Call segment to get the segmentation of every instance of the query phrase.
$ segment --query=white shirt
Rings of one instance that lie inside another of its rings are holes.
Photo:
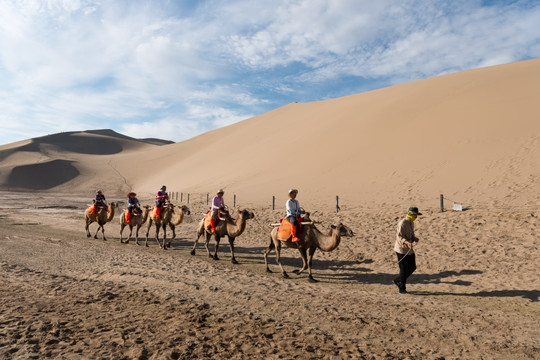
[[[301,209],[298,200],[294,199],[290,199],[286,202],[287,216],[287,217],[292,215],[293,216],[297,217],[300,216],[301,212]]]

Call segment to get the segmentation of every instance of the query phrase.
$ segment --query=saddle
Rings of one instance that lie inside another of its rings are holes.
[[[109,208],[105,206],[96,205],[94,204],[95,205],[90,205],[87,210],[88,211],[93,214],[95,214],[103,208],[106,208],[108,213],[109,209]]]
[[[280,225],[277,230],[277,239],[281,241],[286,241],[290,239],[292,235],[292,228],[294,225],[289,221],[285,218],[281,219],[280,220]],[[303,228],[302,224],[300,223],[305,219],[301,218],[298,218],[298,222],[296,234],[297,237],[302,234]]]
[[[220,210],[218,214],[218,217],[214,225],[215,226],[216,226],[222,221],[221,219],[222,215],[226,220],[232,220],[227,210]],[[206,229],[210,229],[211,227],[211,221],[212,219],[211,215],[211,211],[207,211],[207,212],[204,219],[204,228]]]

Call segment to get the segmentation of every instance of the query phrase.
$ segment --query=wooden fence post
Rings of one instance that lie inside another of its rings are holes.
[[[339,196],[336,196],[336,213],[338,213],[340,209],[339,204]]]
[[[441,213],[444,212],[444,197],[442,193],[440,196],[440,201]]]
[[[272,196],[272,210],[275,210],[275,196]]]
[[[236,194],[234,194],[233,199],[233,208],[236,207]]]

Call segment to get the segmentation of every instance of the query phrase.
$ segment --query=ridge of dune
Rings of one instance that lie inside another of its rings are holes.
[[[294,186],[300,189],[299,197],[309,202],[321,200],[329,202],[338,194],[350,204],[412,202],[436,205],[440,194],[468,203],[511,204],[525,204],[540,205],[540,123],[539,119],[540,105],[535,98],[540,89],[540,58],[516,63],[455,73],[334,99],[308,103],[293,103],[247,120],[173,145],[163,153],[161,171],[153,171],[152,175],[134,178],[134,186],[150,192],[164,181],[185,192],[212,192],[218,186],[256,202],[268,202],[274,194],[285,202],[287,189]]]
[[[110,155],[114,156],[122,153],[137,152],[159,146],[146,141],[132,138],[108,129],[57,133],[0,146],[0,188],[7,190],[47,190],[65,186],[70,188],[77,187],[78,182],[84,187],[88,187],[87,182],[95,175],[98,179],[105,176],[99,168],[103,168],[103,156]],[[122,181],[121,176],[116,175],[113,181]],[[77,179],[80,175],[86,180]]]

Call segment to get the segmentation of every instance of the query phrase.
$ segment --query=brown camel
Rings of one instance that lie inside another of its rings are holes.
[[[148,247],[148,236],[153,223],[155,224],[156,232],[155,238],[159,246],[165,250],[171,246],[171,242],[175,239],[176,235],[175,231],[175,227],[183,221],[185,214],[189,215],[190,211],[188,207],[184,205],[178,207],[180,211],[175,212],[175,205],[169,202],[167,202],[163,207],[159,218],[156,216],[154,211],[152,210],[148,220],[146,235],[145,246]],[[168,224],[173,234],[170,240],[166,242],[166,228]],[[163,244],[160,243],[159,238],[159,232],[160,228],[163,229]]]
[[[97,233],[101,228],[103,240],[106,240],[104,233],[104,225],[109,222],[113,219],[116,206],[116,202],[111,202],[108,209],[105,207],[97,207],[96,212],[92,214],[92,209],[93,205],[87,208],[84,215],[85,221],[85,229],[87,234],[87,238],[91,236],[89,229],[89,225],[94,222],[97,222],[99,226],[98,227],[94,236],[95,239],[97,239]]]
[[[135,242],[138,246],[139,245],[138,241],[138,237],[139,231],[143,224],[147,221],[151,207],[147,205],[142,208],[142,210],[137,208],[134,209],[129,223],[126,222],[126,218],[127,208],[122,213],[120,219],[120,242],[124,243],[122,235],[123,231],[126,226],[129,226],[130,233],[125,243],[128,244],[132,235],[133,228],[136,227]]]
[[[267,258],[268,254],[274,249],[276,250],[276,261],[281,269],[283,277],[288,278],[288,274],[284,270],[280,260],[280,254],[282,243],[288,247],[298,249],[302,257],[303,267],[296,273],[299,274],[308,269],[309,274],[308,278],[310,282],[316,282],[312,275],[312,261],[315,251],[319,249],[325,252],[329,252],[335,249],[339,246],[342,236],[355,236],[352,230],[340,222],[336,225],[332,225],[328,235],[323,234],[313,225],[304,226],[302,233],[297,235],[301,240],[297,242],[292,242],[292,236],[285,240],[279,240],[277,237],[277,226],[272,230],[270,242],[264,253],[264,258],[267,272],[272,272],[269,268]]]
[[[221,237],[227,236],[229,241],[232,260],[231,260],[233,264],[238,264],[238,262],[235,258],[234,251],[234,240],[244,232],[247,220],[255,217],[254,213],[248,210],[239,210],[238,212],[237,219],[228,218],[227,220],[222,220],[217,224],[215,233],[213,235],[210,230],[204,227],[204,218],[200,221],[197,233],[197,237],[190,255],[195,255],[195,252],[199,238],[205,233],[206,234],[205,241],[205,247],[209,256],[215,260],[219,260],[217,253]],[[211,255],[208,246],[211,236],[215,235],[215,239],[216,243],[215,247],[214,256]]]

